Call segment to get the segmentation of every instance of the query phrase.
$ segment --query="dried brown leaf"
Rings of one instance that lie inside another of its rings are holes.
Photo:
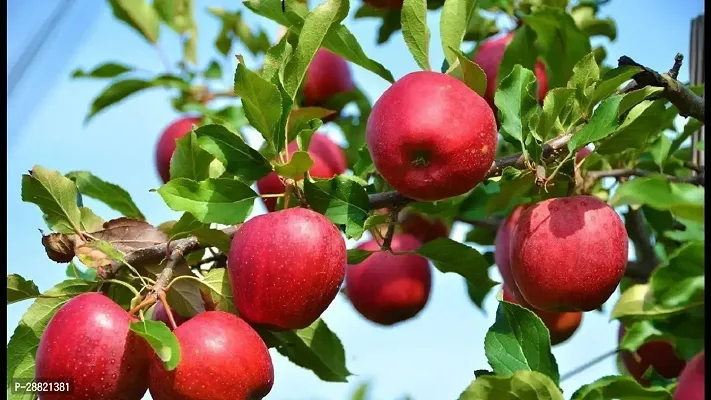
[[[122,253],[127,254],[136,250],[161,244],[168,242],[168,236],[160,230],[147,222],[123,217],[117,219],[111,220],[104,223],[104,230],[90,234],[95,238],[111,243],[116,249]]]
[[[42,243],[45,248],[47,254],[50,259],[58,263],[69,263],[75,255],[74,249],[77,241],[82,241],[77,235],[69,235],[57,233],[53,233],[42,237]]]

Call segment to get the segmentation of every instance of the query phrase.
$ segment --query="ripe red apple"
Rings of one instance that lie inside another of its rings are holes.
[[[585,158],[591,154],[592,152],[589,148],[585,147],[581,149],[580,149],[576,155],[575,162],[577,164],[578,164]]]
[[[414,212],[404,211],[400,213],[400,223],[403,232],[413,236],[423,244],[441,237],[447,238],[449,236],[450,230],[443,220],[429,218]]]
[[[171,123],[163,132],[157,144],[156,153],[156,166],[163,182],[166,183],[170,180],[170,161],[176,148],[176,140],[182,138],[184,135],[192,130],[193,125],[199,125],[201,120],[196,117],[182,117]]]
[[[314,162],[309,172],[312,177],[319,178],[331,178],[336,175],[342,174],[346,169],[345,162],[345,154],[342,149],[323,134],[315,133],[309,145],[308,152]],[[260,194],[264,195],[269,194],[281,194],[285,192],[285,186],[283,182],[276,173],[272,172],[263,178],[257,181],[257,188]],[[276,210],[277,198],[272,197],[262,199],[267,209],[271,212]],[[289,157],[298,150],[298,146],[296,142],[291,142],[288,147],[288,153]]]
[[[403,0],[364,0],[364,2],[374,8],[380,9],[384,9],[397,10],[401,9],[403,5]]]
[[[349,265],[346,274],[346,294],[356,310],[364,317],[373,322],[383,325],[390,325],[407,320],[417,315],[425,306],[429,297],[431,286],[431,272],[427,259],[415,254],[397,255],[387,252],[379,252],[372,255],[358,265]],[[422,245],[413,235],[397,233],[393,236],[391,247],[393,251],[414,251]],[[374,251],[381,248],[374,239],[360,245],[358,249]]]
[[[676,386],[674,397],[674,400],[705,400],[705,351],[703,351],[691,359],[683,371],[682,371]]]
[[[512,296],[519,301],[523,301],[512,275],[510,264],[510,259],[511,237],[521,215],[525,210],[526,206],[517,206],[502,223],[497,231],[495,239],[495,247],[494,256],[496,265],[502,277],[504,284],[510,291]]]
[[[589,196],[575,196],[571,197],[547,199],[529,207],[520,217],[513,234],[511,246],[511,268],[515,282],[523,298],[535,308],[546,311],[590,311],[598,308],[610,297],[622,278],[626,267],[628,252],[628,237],[622,220],[613,209],[597,197]]]
[[[377,170],[390,185],[404,195],[419,201],[434,201],[456,196],[468,192],[484,179],[494,160],[498,138],[497,128],[492,111],[481,97],[459,80],[445,74],[427,71],[412,72],[398,80],[376,101],[368,120],[366,130],[367,145]]]
[[[642,378],[643,375],[650,366],[658,373],[662,376],[668,379],[675,378],[681,373],[687,363],[678,357],[675,352],[674,348],[670,342],[661,340],[653,340],[645,343],[637,349],[636,354],[625,351],[621,352],[621,358],[624,365],[628,372],[643,386],[649,386],[650,382]],[[624,336],[625,330],[621,324],[618,333],[618,341],[621,341]]]
[[[35,379],[71,380],[73,393],[68,397],[66,393],[44,393],[40,396],[42,400],[63,399],[99,399],[138,400],[142,398],[148,387],[149,348],[143,339],[129,330],[130,317],[128,313],[106,296],[98,293],[87,293],[76,296],[61,307],[50,321],[41,337],[36,357]]]
[[[324,48],[320,48],[317,52],[307,70],[304,86],[304,106],[316,106],[322,104],[333,96],[340,93],[352,91],[354,87],[349,66],[346,60],[340,56]]]
[[[539,317],[549,330],[550,334],[551,345],[557,345],[569,339],[575,332],[578,328],[581,322],[583,314],[582,312],[549,312],[538,310],[533,307],[524,301],[520,301],[512,295],[510,288],[503,284],[503,300],[512,303],[517,304],[532,311]]]
[[[228,267],[234,300],[240,316],[251,323],[276,331],[307,328],[323,313],[336,296],[345,276],[346,254],[345,241],[337,228],[325,216],[304,208],[297,207],[257,216],[243,224],[233,237],[228,259]]]
[[[155,304],[152,316],[152,320],[156,321],[160,321],[167,325],[172,331],[172,326],[165,308],[160,301]],[[171,309],[172,314],[175,322],[177,326],[181,325],[185,322],[190,319],[182,316],[173,309]]]
[[[232,314],[219,311],[207,311],[196,316],[173,331],[181,347],[181,358],[176,369],[167,372],[157,356],[152,357],[149,374],[149,387],[151,396],[155,400],[205,399],[216,400],[261,399],[271,391],[274,380],[274,369],[267,347],[257,333],[243,320]]]
[[[510,32],[505,35],[482,42],[473,59],[474,62],[479,65],[486,75],[487,79],[487,86],[484,98],[493,110],[497,110],[494,101],[494,97],[497,87],[497,82],[498,70],[505,53],[507,47],[514,37],[514,32]],[[542,103],[548,90],[547,78],[544,64],[538,60],[535,65],[535,73],[538,83],[538,89],[537,93],[538,101]]]

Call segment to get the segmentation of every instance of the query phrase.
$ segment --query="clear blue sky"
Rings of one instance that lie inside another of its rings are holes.
[[[106,84],[100,81],[72,81],[67,77],[75,67],[89,68],[106,61],[120,61],[146,70],[161,71],[163,67],[154,49],[125,26],[113,19],[110,10],[105,7],[79,22],[88,26],[88,33],[77,48],[66,45],[61,32],[72,29],[69,25],[61,28],[45,51],[69,52],[68,61],[63,65],[50,57],[39,58],[38,69],[24,85],[24,93],[33,93],[32,114],[9,114],[8,128],[18,127],[9,134],[7,190],[8,197],[7,258],[8,273],[18,273],[35,281],[42,291],[63,279],[65,266],[48,260],[40,242],[39,228],[47,230],[38,208],[20,200],[21,175],[37,164],[62,171],[87,170],[128,190],[151,223],[157,224],[177,217],[151,189],[160,185],[154,165],[154,146],[162,129],[177,116],[168,104],[168,92],[154,90],[134,97],[98,116],[85,127],[82,123],[92,99]],[[348,368],[355,374],[347,384],[324,383],[308,371],[295,366],[274,352],[275,385],[268,399],[285,400],[345,399],[363,381],[371,381],[371,400],[395,400],[409,393],[415,400],[455,399],[473,378],[473,370],[488,368],[483,351],[484,335],[493,322],[497,302],[492,292],[484,304],[486,315],[470,304],[462,277],[434,272],[431,298],[426,309],[415,319],[391,328],[382,328],[363,320],[341,296],[337,298],[322,317],[342,340],[346,351]],[[690,20],[703,12],[702,0],[614,0],[602,10],[618,22],[618,40],[607,46],[609,63],[626,54],[641,63],[662,71],[671,67],[675,53],[682,52],[688,59]],[[609,323],[609,311],[619,295],[615,294],[606,305],[604,313],[592,312],[585,315],[580,329],[569,341],[553,349],[562,374],[616,346],[617,322]],[[370,20],[353,21],[350,17],[346,22],[370,56],[387,66],[396,78],[418,69],[398,32],[387,44],[375,47],[378,24]],[[216,55],[211,42],[219,27],[204,8],[198,8],[198,18],[200,31],[199,58],[203,66]],[[613,357],[561,384],[568,397],[581,385],[603,376],[617,373]],[[373,101],[387,88],[388,83],[370,72],[353,67],[355,79]],[[431,65],[440,65],[443,56],[439,40],[439,12],[429,12],[431,39]],[[29,302],[8,306],[8,340]],[[179,45],[173,33],[164,30],[160,45],[168,55],[179,55]],[[119,215],[89,198],[84,203],[107,220]],[[9,44],[22,38],[23,24],[8,24]],[[211,0],[196,2],[201,7],[211,5],[231,8],[241,2]],[[253,17],[246,9],[251,25],[261,24],[274,36],[276,25]],[[466,229],[456,225],[452,238],[462,240]],[[60,77],[49,84],[41,78],[51,73]],[[685,64],[679,77],[687,80],[688,70]],[[233,69],[226,73],[225,85],[229,85]],[[263,213],[263,206],[255,206],[255,213]],[[493,267],[492,278],[499,280],[498,274]]]

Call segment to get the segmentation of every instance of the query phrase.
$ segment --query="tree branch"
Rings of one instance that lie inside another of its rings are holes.
[[[641,283],[646,282],[653,271],[660,262],[657,256],[653,245],[651,241],[651,233],[647,230],[643,216],[639,210],[635,210],[630,207],[625,219],[627,232],[629,238],[632,242],[634,246],[636,255],[636,263],[628,263],[627,269],[625,275]]]
[[[689,177],[678,177],[640,169],[627,168],[625,169],[616,169],[600,171],[591,171],[587,172],[586,176],[592,179],[597,179],[607,177],[617,177],[644,176],[662,176],[672,182],[685,183],[689,183],[700,186],[705,186],[705,174],[702,172],[695,176]]]
[[[696,94],[688,87],[677,80],[676,76],[683,60],[682,54],[676,54],[674,66],[668,73],[661,74],[636,62],[628,56],[622,56],[618,61],[618,67],[629,66],[636,66],[643,70],[632,77],[636,84],[627,88],[626,91],[638,89],[647,86],[660,87],[664,89],[660,95],[668,100],[677,107],[681,116],[695,118],[703,123],[705,118],[705,103],[704,98]]]

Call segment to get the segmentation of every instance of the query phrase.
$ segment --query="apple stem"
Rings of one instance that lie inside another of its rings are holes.
[[[160,301],[163,305],[167,315],[170,323],[173,330],[177,329],[177,325],[174,319],[172,311],[167,301],[165,291],[163,291],[158,294]]]
[[[387,251],[391,251],[391,245],[394,234],[395,229],[395,225],[398,220],[398,216],[399,208],[397,207],[392,208],[389,220],[388,227],[383,243],[380,250]]]
[[[145,299],[140,303],[129,311],[129,316],[132,317],[139,311],[151,306],[152,305],[156,303],[156,299],[155,295],[151,293],[151,294],[147,295]]]

